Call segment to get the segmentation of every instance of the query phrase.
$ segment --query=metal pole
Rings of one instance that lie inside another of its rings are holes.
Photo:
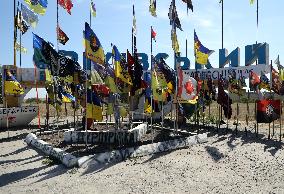
[[[90,20],[90,27],[92,27],[92,12],[90,7],[89,22]],[[90,2],[92,7],[92,0]]]
[[[16,18],[16,0],[14,0],[14,67],[16,67],[16,48],[17,34],[16,21],[15,16]]]
[[[224,31],[224,22],[223,21],[224,17],[224,13],[223,6],[224,8],[223,4],[224,0],[222,0],[222,48],[223,50],[223,45]]]
[[[257,0],[257,27],[258,29],[259,17],[259,1]]]
[[[174,63],[176,70],[176,89],[175,93],[176,107],[176,127],[175,125],[176,129],[175,129],[177,132],[178,128],[178,103],[177,99],[178,85],[178,65],[176,61],[176,54],[177,54],[174,50]],[[173,28],[176,35],[176,29],[175,22],[173,22]],[[175,2],[175,0],[173,0],[173,8],[176,9]]]
[[[153,93],[152,82],[153,76],[151,76],[151,122],[150,120],[151,124],[151,128],[152,138],[152,142],[154,141],[154,137],[153,126]],[[151,45],[151,73],[152,75],[153,67],[153,55],[152,40],[152,29],[153,31],[152,25],[150,30]]]

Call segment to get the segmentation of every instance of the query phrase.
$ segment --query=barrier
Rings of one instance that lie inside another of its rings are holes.
[[[67,167],[70,168],[77,166],[78,162],[78,159],[74,156],[72,154],[68,153],[61,149],[57,148],[53,148],[53,146],[42,140],[38,139],[36,135],[32,133],[31,133],[26,136],[25,141],[27,144],[32,146],[40,150],[45,154],[59,160],[60,161]]]
[[[117,162],[122,161],[128,158],[140,157],[143,156],[155,154],[162,152],[171,151],[177,149],[188,147],[198,143],[203,143],[207,141],[207,134],[204,133],[186,138],[182,138],[168,141],[151,144],[128,148],[123,149],[119,150],[116,150],[109,152],[82,157],[83,158],[78,159],[78,166],[81,167],[94,166],[98,166],[107,163]]]

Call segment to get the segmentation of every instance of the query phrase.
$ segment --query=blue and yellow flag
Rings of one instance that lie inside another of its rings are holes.
[[[96,17],[96,9],[95,4],[92,0],[91,3],[91,12],[93,17]]]
[[[38,68],[45,69],[47,65],[47,61],[48,62],[43,53],[43,45],[46,44],[47,44],[42,38],[35,34],[33,34],[33,44],[34,52],[33,59],[34,63]]]
[[[115,76],[119,78],[124,82],[130,84],[128,85],[133,85],[132,80],[130,76],[128,71],[121,63],[122,60],[121,55],[116,46],[114,44],[113,48],[112,53],[114,61],[115,72]]]
[[[63,93],[62,91],[62,102],[67,103],[75,102],[76,100],[76,98],[69,93],[68,94],[65,90]]]
[[[11,70],[5,69],[4,72],[4,91],[5,95],[20,95],[24,94],[24,90],[21,86],[20,84],[13,75],[10,71]]]
[[[85,40],[85,47],[86,57],[96,63],[100,64],[104,64],[105,58],[105,56],[103,48],[98,38],[91,28],[90,27],[88,23],[86,21],[85,26],[84,36]]]
[[[198,37],[195,31],[194,32],[194,48],[196,63],[202,65],[207,65],[209,62],[208,57],[209,59],[209,56],[215,51],[211,50],[210,50],[202,45],[202,43],[200,42]]]
[[[101,104],[101,100],[95,93],[90,90],[88,90],[87,93],[87,97],[86,114],[87,118],[91,119],[95,119],[97,121],[102,121],[103,119],[103,114]]]
[[[265,89],[270,91],[270,82],[267,76],[262,72],[261,73],[260,80],[259,89]]]
[[[43,15],[46,13],[46,9],[48,4],[48,1],[46,0],[25,0],[25,1],[29,7],[32,11],[38,14]]]
[[[29,24],[34,28],[35,28],[38,22],[38,15],[36,14],[25,6],[26,5],[21,4],[21,9],[23,20],[25,21]]]

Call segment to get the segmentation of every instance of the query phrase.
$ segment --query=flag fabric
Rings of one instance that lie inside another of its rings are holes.
[[[92,87],[93,91],[97,92],[96,93],[101,95],[102,96],[108,97],[110,93],[110,88],[108,87],[104,84],[93,84]]]
[[[157,101],[166,101],[167,93],[167,83],[163,73],[160,71],[159,71],[157,62],[155,60],[154,68],[152,69],[151,78],[151,86],[153,95],[153,99]]]
[[[255,0],[250,0],[250,4],[253,5]]]
[[[236,77],[236,72],[234,71],[229,71],[229,75],[228,88],[229,92],[235,94],[239,95],[243,95],[245,93],[245,89],[243,89],[243,82],[241,82],[239,78],[238,80]]]
[[[277,59],[273,62],[276,64],[279,71],[279,79],[282,81],[284,81],[284,68],[281,64],[280,62],[279,55],[278,55]]]
[[[281,111],[280,110],[280,100],[273,100],[267,99],[265,100],[257,100],[257,122],[260,123],[271,123],[271,122],[280,118]]]
[[[128,85],[133,85],[132,82],[131,78],[127,70],[127,68],[125,68],[126,64],[126,61],[123,60],[120,53],[115,45],[113,45],[112,55],[113,55],[115,71],[115,75],[116,77],[121,79],[124,82],[130,84]]]
[[[29,28],[30,27],[24,19],[23,21],[23,17],[21,12],[18,8],[17,10],[17,14],[15,20],[16,18],[16,27],[20,30],[22,34],[25,34]]]
[[[179,83],[178,81],[178,88],[177,99],[179,103],[189,103],[194,104],[192,103],[197,103],[196,99],[198,99],[197,90],[197,82],[194,78],[190,77],[190,75],[185,72],[180,68],[178,70]]]
[[[145,101],[144,108],[144,112],[150,114],[152,111],[151,102],[150,104],[151,100],[152,99],[146,98]]]
[[[261,73],[260,80],[259,89],[263,89],[270,90],[271,89],[270,86],[270,81],[266,75],[262,72]]]
[[[95,119],[97,121],[101,121],[103,120],[102,109],[102,104],[101,100],[96,94],[96,93],[88,89],[87,92],[87,100],[86,111],[86,115],[88,119]]]
[[[71,0],[58,0],[58,4],[64,8],[64,10],[65,8],[67,12],[71,15],[71,10],[73,6],[73,4]]]
[[[48,1],[46,0],[25,0],[25,1],[29,7],[32,11],[38,14],[43,15],[46,13],[46,9],[48,4]]]
[[[127,51],[127,55],[128,71],[132,81],[131,93],[132,97],[138,89],[142,88],[142,82],[143,68],[140,61],[139,60],[137,55],[135,52],[135,57],[134,57],[130,54],[128,50]]]
[[[133,4],[133,18],[132,31],[135,37],[137,35],[137,31],[136,22],[135,9]]]
[[[68,93],[64,91],[65,92],[60,93],[62,94],[62,102],[65,103],[72,103],[73,101],[73,104],[76,100],[76,98],[69,93]]]
[[[4,69],[4,91],[5,95],[20,95],[24,94],[24,90],[20,84],[16,79],[12,73],[8,69]]]
[[[172,47],[175,53],[179,53],[179,48],[180,50],[179,46],[179,43],[177,37],[176,31],[174,30],[172,30],[171,33]]]
[[[19,51],[25,54],[27,54],[27,49],[23,46],[19,44],[21,43],[16,42],[16,45],[15,46],[17,51]]]
[[[43,51],[46,46],[44,45],[48,44],[47,42],[37,35],[35,34],[33,34],[33,45],[34,51],[33,60],[35,65],[39,68],[46,68],[46,66],[48,62],[49,61],[45,58],[44,53]]]
[[[135,63],[135,59],[134,58],[127,49],[127,59],[128,67],[131,69]]]
[[[207,49],[209,48],[204,47],[202,43],[200,42],[198,37],[194,29],[194,51],[195,55],[196,63],[202,65],[206,65],[210,62],[209,61],[208,59],[210,55],[215,51],[212,50]]]
[[[37,26],[38,22],[38,15],[37,15],[32,11],[25,6],[26,5],[21,4],[21,9],[23,20],[24,20],[34,28]]]
[[[64,45],[66,44],[66,43],[69,39],[69,38],[63,30],[62,32],[62,30],[58,25],[57,27],[57,38],[60,43]]]
[[[90,79],[91,85],[97,84],[101,85],[105,84],[104,83],[101,77],[97,71],[95,70],[91,70],[90,75]]]
[[[107,103],[107,108],[106,113],[107,115],[111,115],[115,112],[113,111],[114,109],[113,103]]]
[[[283,69],[279,69],[279,79],[282,81],[284,81],[284,67]]]
[[[157,33],[152,29],[154,28],[151,28],[151,38],[154,39],[155,43],[156,41],[156,37]]]
[[[272,75],[272,89],[276,94],[280,94],[281,85],[282,85],[279,78],[279,74],[273,67],[272,69],[272,73],[271,71]]]
[[[168,101],[172,100],[171,99],[170,96],[171,98],[170,94],[174,94],[176,86],[176,76],[175,71],[168,66],[165,61],[161,58],[158,62],[158,66],[159,70],[164,76],[166,80],[167,84],[167,88],[166,92],[168,93]]]
[[[45,83],[47,84],[51,84],[53,82],[51,74],[49,70],[47,69],[45,69]]]
[[[86,21],[85,26],[84,36],[85,40],[85,47],[86,57],[96,63],[100,64],[104,64],[105,58],[104,51],[102,46],[98,38],[91,28],[90,27],[88,23]]]
[[[189,9],[191,9],[193,13],[193,7],[192,0],[182,0],[183,2],[187,4],[187,13]]]
[[[93,17],[96,17],[96,7],[94,2],[92,0],[91,3],[91,12]]]
[[[250,90],[256,90],[256,89],[260,83],[261,82],[259,77],[260,76],[255,73],[256,72],[251,71],[250,74]]]
[[[106,69],[106,76],[104,80],[105,83],[108,87],[112,93],[120,93],[119,89],[118,89],[116,84],[115,81],[115,75],[114,70],[110,67],[108,66]]]
[[[170,6],[168,16],[170,20],[170,25],[171,25],[175,28],[177,27],[178,28],[182,31],[183,31],[180,21],[180,20],[177,13],[176,7],[173,1],[172,1]]]
[[[226,118],[230,119],[232,115],[232,109],[231,104],[232,106],[232,100],[224,90],[224,80],[219,79],[218,82],[218,92],[217,103],[221,105],[224,111],[224,114]]]
[[[153,17],[157,17],[156,10],[156,0],[150,0],[149,12],[150,12]]]

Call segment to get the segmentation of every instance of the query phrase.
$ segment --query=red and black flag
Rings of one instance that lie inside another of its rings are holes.
[[[61,29],[58,25],[57,27],[57,38],[61,44],[65,45],[66,43],[69,39],[65,32],[61,30]]]
[[[190,9],[191,9],[193,13],[193,7],[192,0],[182,0],[183,2],[187,4],[187,13],[189,8]]]
[[[152,29],[154,28],[151,28],[151,37],[156,43],[156,37],[157,33]]]
[[[272,75],[272,89],[276,94],[280,94],[281,85],[282,85],[280,80],[279,78],[279,74],[272,66],[272,73],[271,71]]]
[[[139,61],[137,53],[134,53],[134,57],[130,54],[128,50],[127,51],[127,56],[128,70],[130,77],[131,75],[133,86],[132,84],[131,90],[131,94],[134,95],[136,90],[143,88],[143,82],[142,78],[143,72],[143,68],[141,62]]]
[[[58,0],[58,4],[64,8],[64,10],[65,8],[67,12],[71,15],[71,10],[73,6],[72,0]]]
[[[271,123],[271,122],[280,118],[280,100],[258,100],[257,103],[257,122],[260,123]]]
[[[224,90],[224,80],[220,79],[218,81],[218,92],[217,103],[221,105],[224,111],[224,114],[226,118],[230,119],[232,115],[232,109],[231,104],[232,106],[232,100]]]

